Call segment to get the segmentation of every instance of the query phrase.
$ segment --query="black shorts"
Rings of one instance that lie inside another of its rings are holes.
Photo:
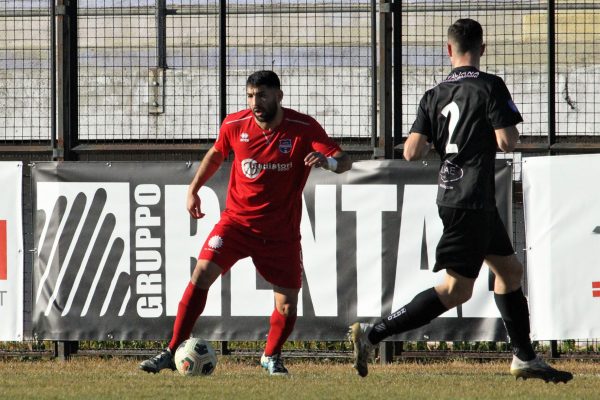
[[[482,266],[484,259],[487,255],[507,256],[515,253],[505,227],[496,209],[492,211],[464,209],[438,206],[439,214],[444,226],[443,233],[436,250],[436,263],[434,267],[434,272],[444,269],[451,269],[463,276],[476,279]]]

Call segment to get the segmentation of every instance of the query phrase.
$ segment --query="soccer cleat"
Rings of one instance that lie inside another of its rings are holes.
[[[275,354],[271,356],[266,356],[263,352],[260,362],[262,367],[268,371],[271,376],[288,376],[288,371],[283,364],[283,360],[280,354]]]
[[[529,378],[536,379],[543,379],[546,383],[550,382],[557,383],[561,382],[566,383],[572,379],[573,377],[572,373],[566,371],[562,371],[554,369],[538,356],[532,360],[528,361],[523,361],[513,355],[513,360],[510,368],[510,372],[516,379],[521,378],[525,380]]]
[[[365,378],[368,374],[368,362],[373,345],[368,341],[367,332],[370,327],[369,324],[357,322],[350,326],[349,337],[353,344],[354,348],[354,363],[353,367],[357,370],[358,375]]]
[[[153,373],[158,373],[160,370],[168,368],[174,371],[176,368],[173,356],[170,350],[166,349],[157,355],[140,363],[139,368],[146,372]]]

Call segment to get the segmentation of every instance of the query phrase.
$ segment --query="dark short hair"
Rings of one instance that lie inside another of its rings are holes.
[[[478,51],[483,43],[483,30],[481,25],[477,21],[470,19],[459,19],[448,28],[448,39],[454,42],[458,46],[457,50],[461,53],[465,53],[473,51]]]
[[[259,86],[265,86],[271,88],[280,89],[281,84],[278,76],[275,72],[267,70],[263,70],[252,73],[247,79],[246,86],[258,87]]]

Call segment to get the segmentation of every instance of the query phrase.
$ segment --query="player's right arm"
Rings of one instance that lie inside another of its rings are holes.
[[[200,189],[214,174],[218,170],[225,158],[223,154],[213,146],[208,151],[204,157],[193,179],[188,188],[187,199],[187,209],[191,216],[196,219],[202,218],[204,215],[201,211],[201,202],[198,193]]]
[[[404,145],[403,156],[407,161],[412,161],[419,160],[425,157],[431,149],[431,145],[428,141],[427,136],[416,132],[411,132],[408,137]]]
[[[506,127],[495,129],[495,132],[497,144],[500,150],[504,152],[511,152],[515,149],[519,136],[519,132],[515,125]]]

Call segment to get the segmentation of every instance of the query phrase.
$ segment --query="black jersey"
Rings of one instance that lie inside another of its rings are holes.
[[[450,207],[472,209],[495,209],[495,173],[494,168],[497,143],[494,130],[515,125],[522,122],[522,118],[510,95],[509,91],[500,77],[482,72],[474,67],[460,67],[452,70],[445,80],[425,93],[420,102],[416,119],[410,131],[425,135],[434,146],[441,158],[437,204]]]

